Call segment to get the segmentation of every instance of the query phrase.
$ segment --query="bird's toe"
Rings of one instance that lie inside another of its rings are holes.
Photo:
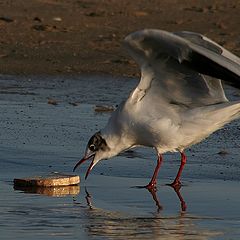
[[[176,190],[179,190],[181,188],[182,184],[179,180],[177,181],[175,181],[169,184],[166,184],[172,187]]]

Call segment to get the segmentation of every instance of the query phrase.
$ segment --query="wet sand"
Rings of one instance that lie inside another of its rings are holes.
[[[240,156],[238,139],[240,126],[237,120],[214,134],[204,142],[193,147],[187,151],[188,161],[183,174],[183,186],[178,193],[170,187],[165,185],[174,178],[180,161],[178,154],[164,154],[164,162],[159,175],[158,190],[155,197],[145,189],[137,188],[148,182],[155,165],[155,153],[149,148],[134,149],[107,161],[103,161],[96,166],[86,182],[84,176],[88,163],[80,168],[78,172],[81,177],[80,188],[66,189],[52,189],[48,191],[20,189],[14,189],[12,180],[15,178],[46,174],[53,171],[71,173],[73,167],[84,152],[87,139],[96,131],[105,125],[110,113],[106,112],[100,113],[94,110],[96,105],[107,105],[114,106],[126,97],[138,80],[130,78],[113,78],[109,76],[98,77],[87,75],[75,78],[59,77],[24,77],[0,76],[0,101],[1,121],[0,148],[1,152],[0,161],[0,212],[1,236],[5,239],[76,239],[150,239],[235,239],[239,237],[240,218],[237,210],[239,204]],[[233,100],[240,97],[234,89],[227,89],[228,94]],[[186,212],[181,208],[186,203]],[[93,92],[92,85],[97,85]]]
[[[122,76],[135,76],[140,73],[136,65],[121,47],[121,43],[125,36],[131,32],[145,28],[153,28],[164,29],[168,31],[180,31],[184,30],[202,33],[240,56],[239,21],[240,4],[238,0],[200,0],[196,1],[188,0],[153,0],[149,1],[141,0],[136,1],[126,0],[90,0],[86,1],[74,0],[38,0],[32,1],[21,0],[15,1],[1,0],[0,5],[0,73],[20,75],[38,74],[71,75],[82,73],[104,73]]]

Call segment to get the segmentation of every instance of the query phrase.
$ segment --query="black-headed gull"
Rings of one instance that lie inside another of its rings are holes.
[[[151,180],[146,187],[150,189],[155,188],[159,169],[162,161],[162,153],[179,151],[181,155],[181,164],[175,180],[170,184],[174,187],[181,186],[180,177],[186,161],[184,150],[194,144],[198,143],[226,124],[240,116],[240,101],[229,102],[225,95],[221,82],[222,80],[236,88],[240,88],[240,59],[213,41],[197,33],[189,32],[178,32],[172,33],[160,30],[146,29],[129,34],[124,41],[124,45],[141,68],[141,78],[139,84],[131,93],[128,99],[120,104],[109,120],[105,128],[93,135],[88,142],[85,156],[75,165],[74,170],[82,163],[89,159],[91,163],[86,173],[86,177],[98,161],[112,157],[123,151],[136,146],[146,146],[154,148],[158,155],[157,165]]]

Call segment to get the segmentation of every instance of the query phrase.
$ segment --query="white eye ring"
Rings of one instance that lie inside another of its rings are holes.
[[[92,143],[89,147],[89,148],[91,151],[95,151],[95,145],[93,144]]]

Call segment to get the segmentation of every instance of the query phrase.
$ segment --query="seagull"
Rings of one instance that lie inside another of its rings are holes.
[[[142,146],[154,148],[157,154],[157,164],[150,182],[145,187],[149,189],[156,188],[158,174],[163,158],[163,154],[167,152],[179,152],[181,156],[181,163],[175,179],[170,185],[175,188],[181,186],[181,175],[187,160],[184,150],[195,144],[199,143],[211,134],[233,120],[240,117],[240,101],[228,101],[222,86],[222,81],[240,90],[240,59],[235,55],[208,38],[198,33],[185,31],[175,32],[153,29],[145,29],[130,34],[125,38],[123,44],[135,61],[139,64],[141,71],[141,78],[138,85],[130,94],[127,100],[122,102],[112,114],[105,128],[94,134],[88,142],[84,156],[74,167],[73,172],[81,164],[88,160],[92,160],[86,173],[85,180],[93,168],[100,160],[110,158],[124,151],[137,146]]]

